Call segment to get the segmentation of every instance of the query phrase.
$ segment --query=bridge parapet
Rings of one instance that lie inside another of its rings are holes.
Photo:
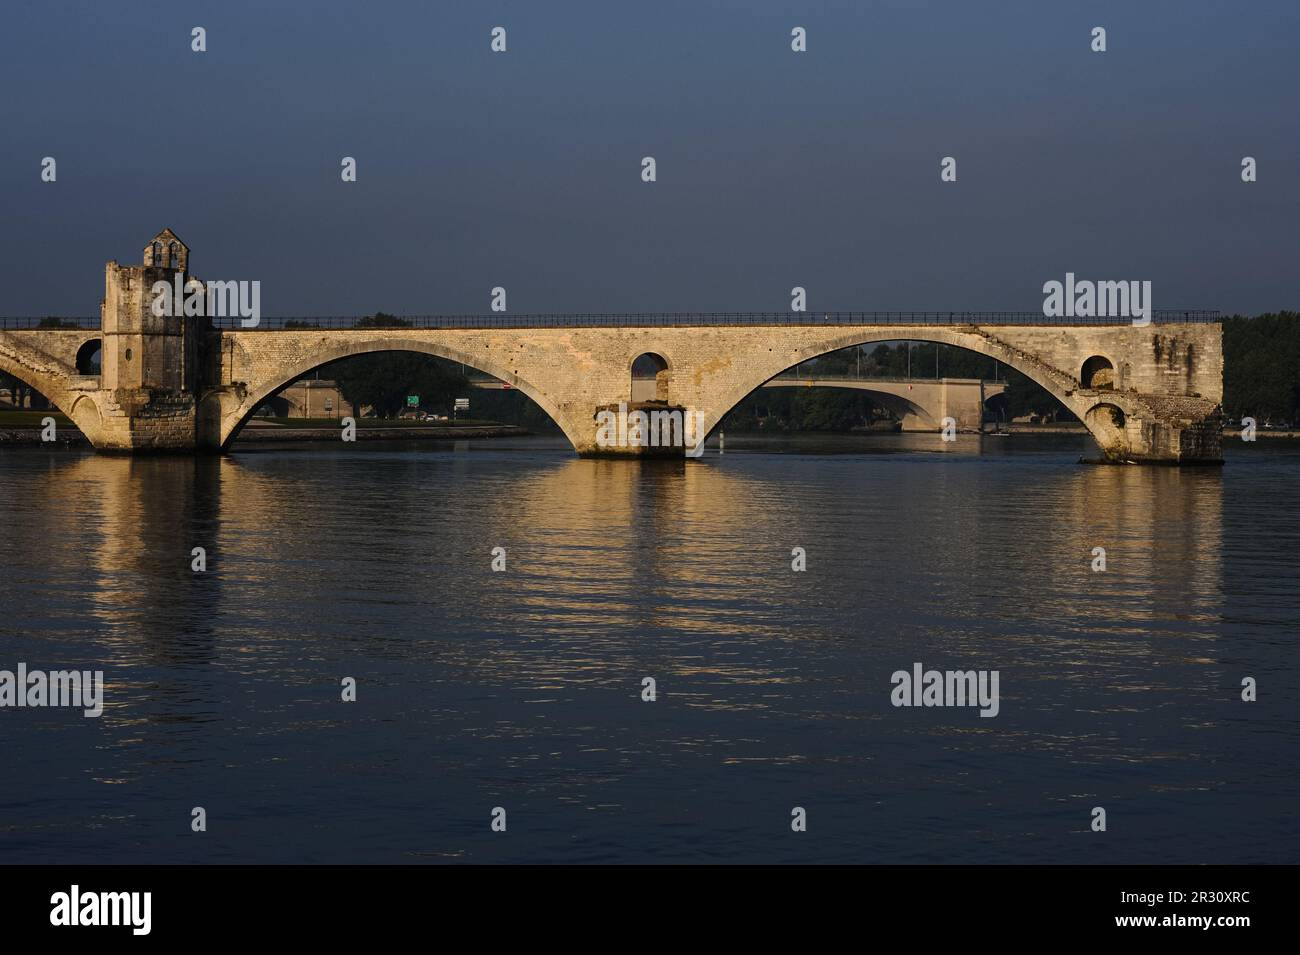
[[[903,325],[979,326],[994,325],[1093,326],[1120,326],[1132,324],[1130,319],[1102,316],[1046,316],[1038,311],[834,311],[809,313],[776,312],[539,313],[443,314],[397,316],[400,327],[458,329],[580,328],[640,328],[758,326]],[[374,315],[349,316],[301,316],[263,317],[254,329],[245,328],[242,318],[216,317],[206,320],[211,329],[267,331],[347,331],[373,327]],[[67,318],[33,317],[0,317],[0,331],[45,329],[52,320],[93,330],[100,327],[99,317],[80,316]],[[1154,309],[1152,315],[1152,324],[1212,324],[1220,321],[1219,312],[1210,310]]]

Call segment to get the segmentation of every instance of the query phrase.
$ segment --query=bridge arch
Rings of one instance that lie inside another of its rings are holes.
[[[97,440],[102,428],[102,421],[98,405],[95,400],[88,395],[83,394],[75,398],[70,409],[65,412],[73,421],[81,432],[93,443]]]
[[[50,373],[40,371],[19,357],[0,349],[0,371],[18,379],[44,396],[54,408],[68,417],[94,446],[99,439],[101,431],[101,419],[96,400],[88,394],[78,392],[65,386],[63,381],[68,373],[59,369],[52,369]]]
[[[561,428],[570,442],[577,446],[576,432],[568,418],[549,396],[532,382],[519,377],[516,370],[507,367],[508,357],[503,354],[505,361],[465,352],[439,341],[397,337],[387,333],[395,329],[382,329],[372,338],[332,344],[327,338],[318,340],[319,347],[274,369],[259,380],[248,384],[237,401],[231,402],[220,392],[209,392],[199,404],[199,420],[216,433],[216,442],[224,452],[250,418],[270,397],[321,367],[347,358],[386,352],[413,352],[441,358],[468,366],[510,383],[532,400]],[[249,335],[300,335],[304,332],[258,332]]]
[[[942,344],[964,349],[992,358],[1028,377],[1063,404],[1087,428],[1106,458],[1122,458],[1129,452],[1122,422],[1117,426],[1109,412],[1089,416],[1089,410],[1097,403],[1096,398],[1077,395],[1081,383],[1069,373],[1052,367],[972,326],[908,326],[882,328],[867,334],[849,330],[820,337],[793,355],[774,359],[781,367],[755,368],[754,373],[719,391],[704,407],[706,429],[710,435],[716,431],[725,415],[751,393],[768,381],[803,362],[846,348],[892,341],[915,341]],[[1123,404],[1128,400],[1116,393],[1108,402],[1124,416]]]
[[[63,406],[59,402],[59,398],[64,397],[64,388],[56,379],[35,370],[24,362],[15,359],[0,350],[0,371],[19,380],[29,387],[37,391],[62,411]]]
[[[1129,444],[1126,428],[1127,417],[1121,408],[1110,402],[1098,402],[1083,415],[1084,422],[1104,450],[1110,449],[1115,456],[1128,454]]]

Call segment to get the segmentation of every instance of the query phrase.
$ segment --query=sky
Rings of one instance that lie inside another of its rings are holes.
[[[1300,56],[1300,3],[1295,0],[902,0],[571,2],[357,2],[58,0],[4,5],[0,27],[0,316],[97,315],[106,260],[137,264],[146,241],[167,225],[191,246],[191,270],[203,279],[259,281],[266,316],[488,313],[493,287],[505,287],[509,312],[788,311],[795,285],[815,310],[1039,310],[1049,279],[1151,280],[1156,308],[1209,308],[1248,314],[1300,306]],[[792,28],[807,29],[807,53],[791,51]],[[958,181],[941,182],[940,161],[954,156]],[[341,181],[342,157],[357,159],[357,181]],[[1256,158],[1257,182],[1241,182],[1244,156]],[[1093,27],[1106,28],[1106,53],[1091,51]],[[642,182],[642,157],[655,157],[657,181]],[[490,50],[495,26],[506,28],[506,53]],[[206,29],[206,53],[191,50],[193,27]],[[42,158],[56,159],[56,181],[41,181]]]

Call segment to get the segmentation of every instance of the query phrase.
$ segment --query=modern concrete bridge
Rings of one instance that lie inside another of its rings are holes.
[[[898,416],[903,431],[940,431],[945,417],[952,417],[960,431],[979,431],[983,421],[986,401],[1005,392],[1005,382],[976,379],[946,378],[931,379],[913,378],[858,378],[843,376],[823,376],[803,377],[780,375],[763,384],[763,388],[833,388],[866,391],[875,402]]]
[[[959,431],[977,431],[983,423],[986,401],[1005,392],[1006,384],[1002,381],[954,378],[862,378],[843,376],[791,376],[782,374],[764,383],[762,388],[836,388],[867,392],[878,405],[898,415],[902,431],[940,431],[944,417],[952,416]],[[470,387],[488,390],[511,390],[511,384],[493,378],[469,377]]]
[[[107,264],[99,327],[43,328],[33,321],[0,320],[0,369],[38,389],[73,420],[98,450],[224,450],[255,410],[276,392],[322,365],[352,356],[393,349],[420,352],[464,363],[522,390],[555,420],[580,455],[640,455],[648,449],[602,442],[598,414],[625,405],[638,410],[677,410],[699,418],[706,434],[746,395],[801,362],[849,346],[900,340],[936,342],[988,355],[1039,383],[1085,423],[1108,460],[1185,463],[1221,461],[1222,329],[1213,313],[1157,312],[1145,328],[1120,319],[1049,319],[1037,313],[790,313],[429,317],[408,320],[408,327],[367,327],[364,319],[313,319],[293,324],[264,320],[257,328],[239,328],[239,320],[153,315],[151,290],[155,282],[199,282],[188,270],[189,250],[167,229],[146,246],[143,266]],[[101,372],[92,375],[87,358],[102,348]]]

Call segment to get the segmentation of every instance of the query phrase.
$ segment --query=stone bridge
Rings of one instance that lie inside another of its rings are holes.
[[[1114,461],[1196,463],[1221,461],[1222,326],[1206,313],[1159,314],[1144,328],[1125,320],[1050,320],[1036,313],[864,313],[595,316],[477,316],[410,320],[413,327],[366,327],[356,320],[320,319],[314,327],[283,327],[265,319],[258,328],[240,328],[239,321],[154,315],[149,291],[156,281],[198,283],[188,270],[188,249],[167,229],[146,247],[144,266],[107,265],[99,328],[14,328],[0,321],[0,369],[31,384],[67,414],[99,450],[225,450],[254,411],[289,383],[332,361],[379,351],[415,351],[463,363],[523,391],[554,419],[580,455],[637,454],[664,450],[611,445],[601,439],[598,413],[623,406],[635,410],[677,410],[698,416],[709,433],[742,398],[798,364],[845,347],[889,341],[937,342],[992,357],[1044,386],[1087,426],[1107,459]],[[91,374],[86,359],[94,348],[102,349],[100,375]]]

